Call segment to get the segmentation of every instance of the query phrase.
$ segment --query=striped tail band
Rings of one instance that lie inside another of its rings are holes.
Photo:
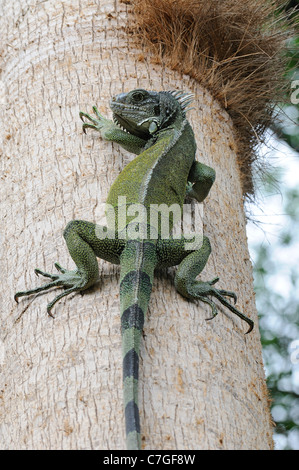
[[[139,353],[140,342],[146,313],[152,288],[153,276],[154,270],[156,263],[156,248],[154,242],[135,240],[129,240],[121,256],[121,274],[120,291],[121,313],[122,346],[123,350],[123,385],[127,446],[127,450],[139,450],[141,445],[138,398]]]

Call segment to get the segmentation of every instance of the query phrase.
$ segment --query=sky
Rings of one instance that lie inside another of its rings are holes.
[[[268,143],[260,148],[260,154],[279,170],[279,185],[269,194],[258,197],[258,203],[247,205],[252,219],[247,225],[247,233],[250,253],[253,265],[256,259],[255,246],[265,244],[271,247],[270,255],[278,268],[268,275],[266,279],[268,290],[282,295],[284,299],[290,298],[292,303],[299,304],[299,289],[295,290],[291,280],[291,272],[297,272],[297,287],[299,283],[299,229],[297,235],[290,245],[280,245],[281,234],[289,228],[295,228],[290,226],[293,222],[284,212],[283,204],[285,189],[299,188],[299,162],[298,153],[294,151],[285,143],[269,136]],[[277,354],[273,354],[272,362],[270,366],[271,372],[275,371],[279,374],[284,368],[291,367],[292,372],[286,384],[286,388],[299,392],[299,354],[293,351],[299,351],[299,337],[296,337],[298,330],[291,325],[284,322],[284,312],[282,311],[280,316],[268,314],[266,321],[271,329],[272,334],[276,331],[278,336],[284,328],[290,328],[287,335],[290,339],[289,350],[289,357],[283,359]],[[287,436],[280,434],[274,436],[276,450],[284,450],[287,446],[295,450],[299,450],[299,431],[295,429]],[[283,421],[283,415],[287,411],[281,406],[275,407],[275,402],[272,411],[273,416],[276,421]],[[291,360],[294,353],[295,361]]]

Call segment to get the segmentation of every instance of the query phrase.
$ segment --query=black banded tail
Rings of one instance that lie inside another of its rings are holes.
[[[141,448],[140,426],[138,402],[139,349],[144,321],[152,289],[153,276],[156,263],[156,246],[155,242],[144,240],[128,240],[121,256],[121,268],[120,291],[122,339],[123,357],[123,388],[126,430],[127,450],[137,450]]]

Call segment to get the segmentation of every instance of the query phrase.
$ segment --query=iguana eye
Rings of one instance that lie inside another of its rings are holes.
[[[132,97],[135,102],[141,102],[144,98],[144,97],[143,93],[139,92],[136,92],[132,94]]]

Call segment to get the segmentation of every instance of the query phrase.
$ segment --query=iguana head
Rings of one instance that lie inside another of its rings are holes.
[[[110,106],[113,112],[113,116],[114,122],[118,124],[125,130],[131,134],[147,139],[158,131],[167,127],[173,123],[179,117],[185,117],[185,113],[188,105],[192,100],[193,95],[177,91],[163,91],[159,92],[147,91],[143,89],[137,89],[126,93],[122,93],[112,98]]]

